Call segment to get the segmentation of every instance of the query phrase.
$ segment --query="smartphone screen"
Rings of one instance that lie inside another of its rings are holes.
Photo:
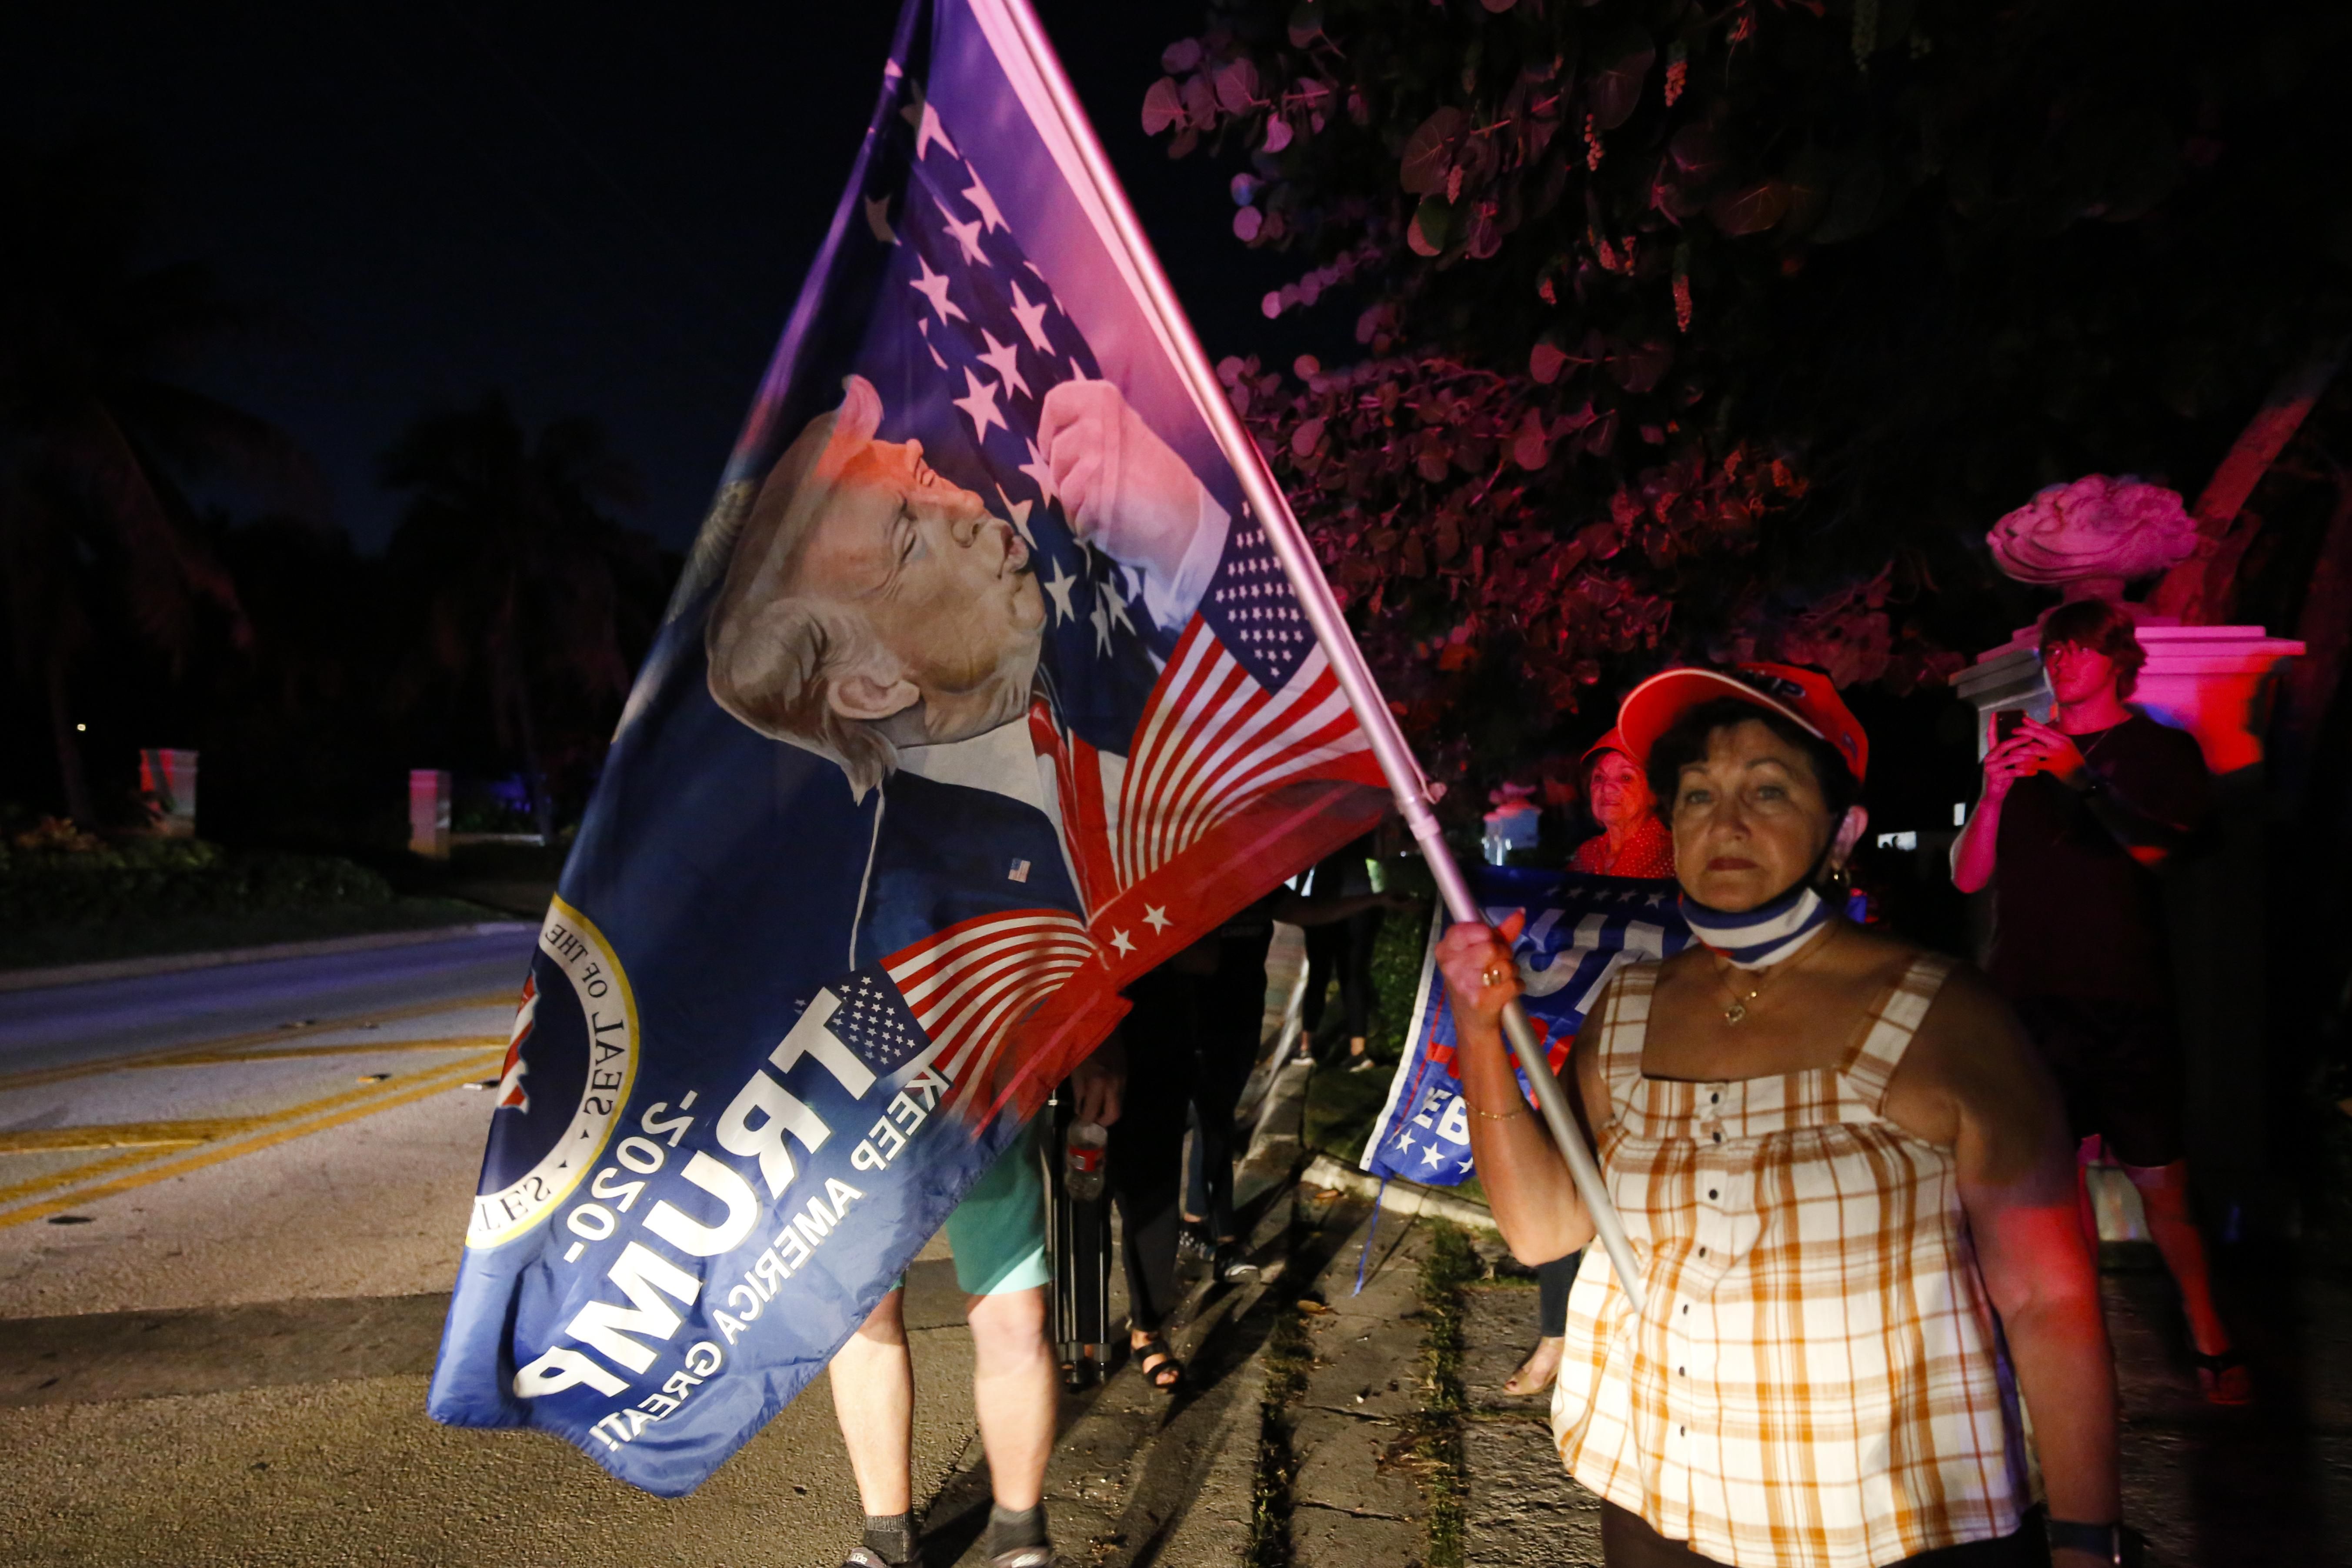
[[[1995,743],[2010,739],[2021,731],[2026,715],[2022,710],[2010,710],[1995,712]]]

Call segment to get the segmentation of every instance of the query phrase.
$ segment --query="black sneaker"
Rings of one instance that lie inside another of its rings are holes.
[[[1181,1226],[1177,1244],[1178,1262],[1203,1266],[1213,1265],[1217,1250],[1203,1227],[1192,1222],[1185,1222]]]
[[[1253,1282],[1260,1278],[1260,1268],[1236,1247],[1229,1243],[1216,1247],[1213,1254],[1213,1268],[1217,1279],[1227,1285]]]

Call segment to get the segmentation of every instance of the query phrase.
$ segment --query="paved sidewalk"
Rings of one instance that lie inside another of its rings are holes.
[[[1289,1517],[1290,1560],[1300,1568],[1350,1568],[1421,1560],[1427,1554],[1432,1499],[1417,1445],[1432,1399],[1425,1359],[1427,1324],[1419,1276],[1430,1232],[1423,1222],[1389,1217],[1381,1226],[1355,1226],[1307,1301],[1321,1300],[1324,1310],[1302,1312],[1306,1363],[1300,1389],[1285,1422],[1292,1472]],[[1326,1207],[1327,1218],[1350,1213],[1337,1204]],[[1359,1264],[1366,1274],[1360,1294],[1353,1287]]]

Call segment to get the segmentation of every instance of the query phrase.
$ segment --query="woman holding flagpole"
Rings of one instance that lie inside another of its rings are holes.
[[[1867,739],[1824,677],[1788,666],[1670,670],[1637,687],[1620,710],[1620,733],[1662,805],[1695,945],[1669,961],[1621,971],[1580,1033],[1571,1096],[1631,1239],[1639,1309],[1597,1248],[1575,1281],[1553,1407],[1553,1429],[1569,1469],[1603,1500],[1603,1548],[1611,1566],[1726,1563],[1740,1568],[1979,1568],[2042,1561],[2070,1568],[2122,1561],[2114,1385],[2094,1266],[2074,1218],[2073,1168],[2059,1098],[2006,1008],[1973,972],[1841,918],[1834,889],[1863,832]],[[1455,1018],[1476,1163],[1504,1236],[1519,1258],[1545,1260],[1581,1248],[1594,1229],[1559,1151],[1522,1098],[1502,1041],[1502,1013],[1519,989],[1510,956],[1517,915],[1500,929],[1456,924],[1438,950]],[[2032,1406],[2047,1500],[2049,1557],[2032,1528],[2017,1393]]]

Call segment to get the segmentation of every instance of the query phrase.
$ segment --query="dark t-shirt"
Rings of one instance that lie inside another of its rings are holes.
[[[2046,773],[2017,779],[2001,808],[1994,882],[1994,934],[1988,969],[1996,984],[2011,998],[2040,995],[2127,999],[2163,1007],[2169,1005],[2167,944],[2157,876],[2125,847],[2129,844],[2158,860],[2180,847],[2201,824],[2210,805],[2210,784],[2200,747],[2191,735],[2138,715],[2109,729],[2073,736],[2096,782],[2087,792],[2072,789]]]

